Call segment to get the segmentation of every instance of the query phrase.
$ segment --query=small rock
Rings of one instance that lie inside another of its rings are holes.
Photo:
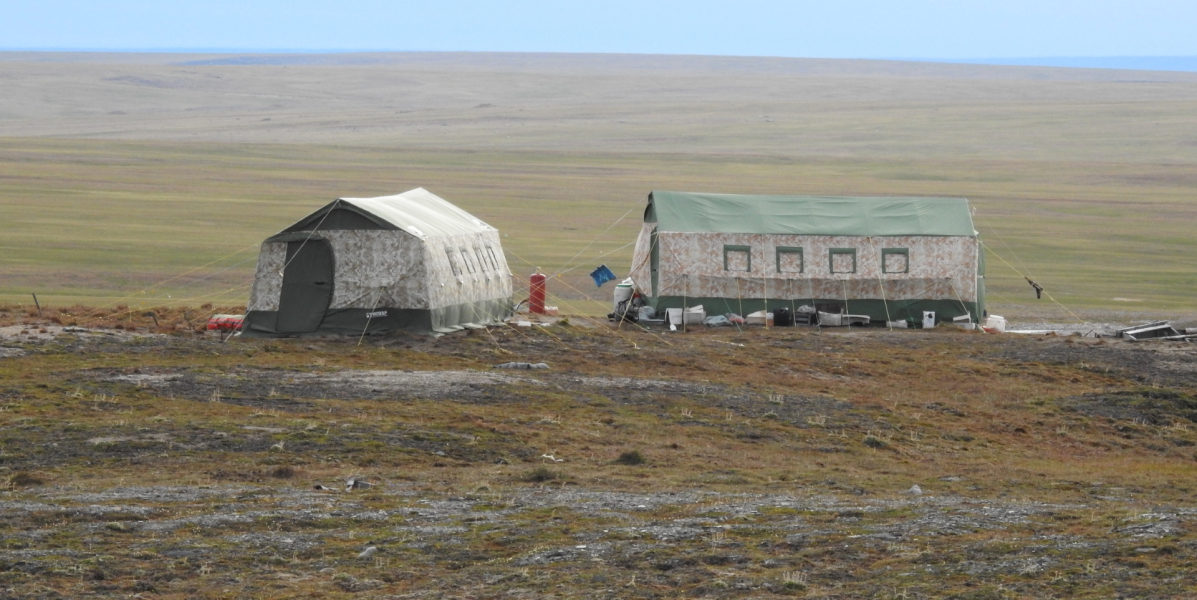
[[[373,556],[377,551],[377,547],[371,546],[367,548],[356,557],[359,559],[367,559]]]
[[[923,493],[922,489],[916,484],[904,492],[903,493],[907,495],[917,496],[921,496]]]
[[[346,487],[346,492],[356,489],[367,489],[373,486],[373,484],[362,480],[356,477],[352,477],[347,480]]]

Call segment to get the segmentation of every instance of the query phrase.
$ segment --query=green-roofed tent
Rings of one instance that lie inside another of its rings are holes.
[[[709,314],[731,312],[743,315],[755,311],[813,305],[826,310],[868,315],[874,321],[921,320],[923,311],[935,311],[939,321],[969,314],[975,323],[984,312],[984,263],[966,198],[762,196],[654,191],[648,195],[642,228],[634,253],[632,278],[656,309],[703,305]]]
[[[500,323],[511,314],[512,281],[496,229],[425,189],[419,188],[401,194],[375,198],[338,198],[263,242],[243,330],[245,336],[289,336],[319,334],[361,335],[386,333],[400,329],[421,332],[442,333]]]

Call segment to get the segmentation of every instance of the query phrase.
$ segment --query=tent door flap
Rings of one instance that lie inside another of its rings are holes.
[[[331,245],[325,240],[310,239],[305,241],[288,242],[278,314],[277,329],[278,333],[310,333],[318,329],[330,305],[333,293],[334,266]]]

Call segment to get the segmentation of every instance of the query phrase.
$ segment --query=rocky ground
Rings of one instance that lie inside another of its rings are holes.
[[[1191,487],[1197,459],[1197,347],[1189,343],[1141,342],[1059,336],[1000,336],[951,331],[716,330],[671,335],[656,331],[558,325],[526,331],[511,327],[432,338],[223,341],[217,336],[64,327],[53,323],[19,322],[0,328],[0,471],[8,485],[0,495],[0,597],[284,598],[799,597],[824,598],[1184,598],[1197,593],[1197,536]],[[511,361],[547,364],[548,370],[495,369]]]

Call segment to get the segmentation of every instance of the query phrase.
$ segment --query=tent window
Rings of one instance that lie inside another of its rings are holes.
[[[804,273],[804,265],[803,248],[799,247],[776,247],[776,269],[778,273]]]
[[[909,251],[905,248],[885,248],[881,250],[882,256],[882,269],[883,273],[909,273]]]
[[[751,246],[729,245],[724,245],[724,267],[725,271],[745,272],[751,272]]]
[[[488,257],[493,270],[498,271],[499,269],[498,262],[492,246],[486,246],[487,257]]]
[[[462,273],[462,271],[456,259],[455,252],[453,249],[446,249],[446,253],[453,275],[460,277]]]
[[[481,249],[477,247],[473,247],[474,255],[477,262],[483,272],[487,272],[491,270],[487,262],[483,256]]]
[[[472,274],[476,273],[477,269],[475,265],[469,260],[469,254],[466,248],[460,248],[460,253],[463,261],[469,273]]]
[[[829,266],[831,274],[854,274],[857,272],[856,249],[852,248],[833,248],[829,250]]]

